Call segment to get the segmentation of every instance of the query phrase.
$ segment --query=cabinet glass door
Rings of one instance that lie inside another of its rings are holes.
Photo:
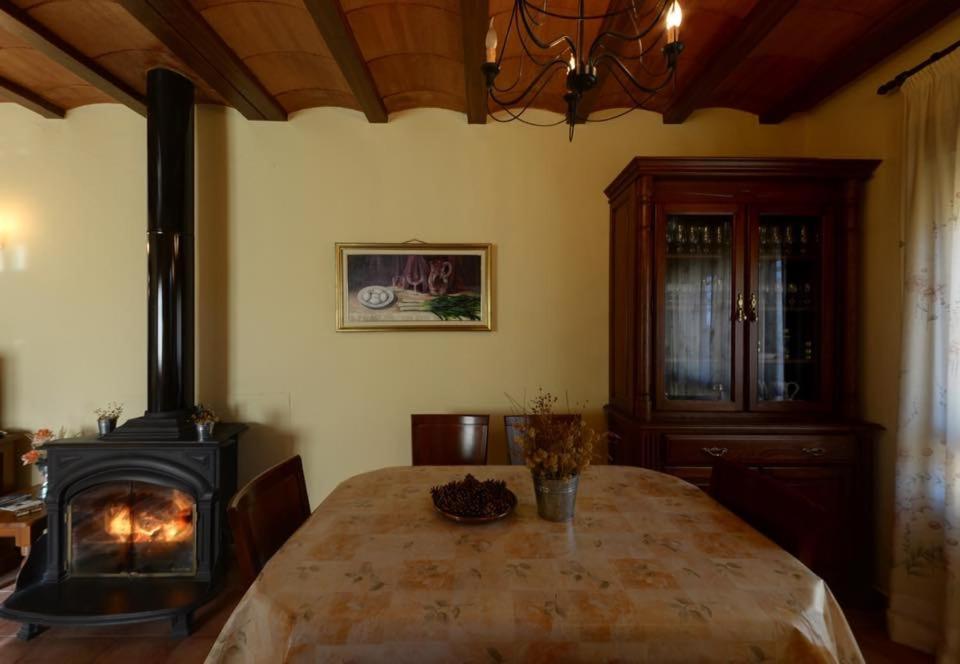
[[[827,249],[824,245],[825,217],[814,214],[769,214],[759,213],[752,228],[752,251],[754,255],[749,314],[754,360],[751,364],[756,381],[751,396],[751,407],[762,410],[803,410],[823,406],[828,400],[829,381],[824,376],[831,362],[828,336],[826,332],[824,314],[831,310],[823,283],[829,283]]]
[[[679,410],[734,410],[739,400],[735,371],[739,329],[734,316],[740,272],[737,268],[737,226],[735,213],[672,213],[666,212],[659,227],[660,262],[658,275],[661,304],[659,315],[658,378],[658,408]]]

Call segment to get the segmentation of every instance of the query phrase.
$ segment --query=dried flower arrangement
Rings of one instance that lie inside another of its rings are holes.
[[[210,424],[219,422],[219,418],[214,410],[200,403],[195,407],[193,415],[191,417],[192,422],[199,425]]]
[[[46,462],[47,452],[43,448],[45,444],[55,439],[56,437],[53,431],[47,428],[42,428],[29,435],[31,446],[31,450],[21,455],[21,461],[24,466],[35,464],[42,467]]]
[[[104,408],[97,408],[94,412],[99,420],[117,420],[123,414],[123,404],[115,402],[109,402]]]
[[[607,434],[600,434],[585,424],[581,418],[553,412],[560,399],[540,388],[529,410],[511,398],[515,406],[520,406],[526,421],[517,426],[516,442],[522,447],[527,465],[535,476],[543,479],[556,480],[568,479],[578,475],[589,466],[594,456],[595,444]]]

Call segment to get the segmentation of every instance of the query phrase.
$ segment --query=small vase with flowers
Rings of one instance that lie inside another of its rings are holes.
[[[555,408],[559,400],[552,394],[540,389],[529,410],[525,409],[523,421],[517,426],[516,442],[522,447],[526,464],[532,472],[539,516],[549,521],[566,521],[573,518],[580,475],[589,466],[594,455],[594,448],[602,436],[585,424],[580,416],[556,413]]]

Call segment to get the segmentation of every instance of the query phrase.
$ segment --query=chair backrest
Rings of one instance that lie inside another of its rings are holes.
[[[302,464],[300,456],[294,456],[260,474],[234,495],[227,510],[239,566],[247,582],[252,582],[269,559],[310,516],[310,510]]]
[[[728,460],[718,459],[714,464],[710,485],[710,493],[715,499],[813,570],[817,571],[821,548],[829,519],[826,510],[811,501],[793,487],[762,472]]]
[[[525,459],[523,450],[516,438],[519,431],[518,427],[526,422],[528,416],[522,415],[509,415],[504,417],[505,430],[509,456],[511,465],[525,465]],[[558,414],[553,416],[555,418],[579,422],[581,419],[581,414]]]
[[[489,415],[442,415],[416,414],[411,416],[412,432],[412,453],[413,465],[486,465],[489,422]]]

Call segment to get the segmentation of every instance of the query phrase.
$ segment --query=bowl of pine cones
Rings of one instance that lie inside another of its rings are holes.
[[[517,501],[515,494],[506,487],[506,482],[499,480],[479,480],[468,473],[464,479],[431,488],[431,493],[435,509],[444,516],[459,523],[475,524],[492,522],[509,516],[516,507]]]

